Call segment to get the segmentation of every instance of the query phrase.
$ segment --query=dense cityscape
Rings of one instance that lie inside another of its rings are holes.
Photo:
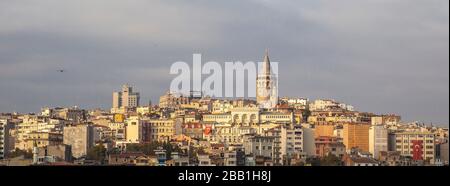
[[[76,107],[66,108],[42,108],[39,113],[1,113],[0,118],[0,165],[13,166],[44,165],[126,165],[149,166],[439,166],[448,165],[448,129],[416,122],[404,122],[398,114],[380,114],[358,111],[351,105],[330,99],[311,100],[298,97],[276,97],[258,94],[256,99],[216,99],[191,90],[191,95],[181,95],[170,91],[161,96],[158,104],[141,104],[139,92],[135,92],[132,86],[125,84],[120,91],[112,93],[112,107],[109,111],[100,109],[88,110]],[[267,52],[264,58],[265,69],[257,78],[257,89],[273,89],[269,58]],[[277,105],[261,104],[277,98]]]

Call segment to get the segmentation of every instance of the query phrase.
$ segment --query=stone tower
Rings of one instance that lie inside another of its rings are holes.
[[[272,70],[269,58],[268,51],[269,50],[266,50],[263,63],[262,62],[262,67],[258,73],[257,77],[256,86],[256,93],[257,103],[260,108],[269,109],[274,108],[276,105],[278,101],[277,88],[276,78],[273,73]]]

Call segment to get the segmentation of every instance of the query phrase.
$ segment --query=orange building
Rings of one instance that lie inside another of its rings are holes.
[[[315,139],[316,155],[316,156],[321,157],[327,156],[331,154],[335,155],[337,157],[342,158],[345,154],[345,146],[340,140],[338,137],[321,136],[321,137]]]
[[[315,138],[318,138],[322,136],[333,136],[334,129],[334,125],[330,124],[316,124],[315,127]]]
[[[344,138],[343,141],[346,148],[348,150],[352,148],[358,148],[362,150],[362,151],[369,152],[369,130],[371,125],[367,123],[345,123],[343,126],[343,134]]]

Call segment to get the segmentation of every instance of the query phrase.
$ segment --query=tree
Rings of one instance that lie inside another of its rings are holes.
[[[163,147],[166,151],[166,156],[168,160],[172,159],[171,154],[172,156],[172,152],[175,152],[182,153],[182,151],[179,147],[175,145],[175,146],[170,143],[167,142],[162,144]]]
[[[320,166],[320,159],[311,157],[307,158],[306,159],[305,165],[306,163],[306,165],[315,166]]]
[[[29,159],[33,158],[33,155],[31,150],[22,150],[18,148],[15,149],[15,150],[8,154],[8,157],[11,158],[22,156],[24,156],[25,159]]]
[[[172,152],[177,152],[181,153],[183,151],[177,146],[175,146],[168,142],[164,142],[152,141],[154,142],[145,143],[127,144],[126,149],[127,152],[141,152],[147,155],[155,155],[155,150],[159,149],[158,148],[158,147],[162,147],[165,151],[166,149],[166,155],[167,159],[171,159],[171,156]]]
[[[104,144],[99,144],[89,149],[87,153],[87,159],[91,160],[95,160],[103,163],[106,158],[106,148],[102,145]]]
[[[141,152],[147,155],[154,155],[154,150],[156,150],[158,146],[162,145],[158,142],[151,142],[149,143],[143,143],[127,144],[126,149],[127,152]]]
[[[308,117],[311,115],[311,111],[308,109],[306,109],[305,111],[304,109],[303,116],[304,121],[307,121]]]
[[[328,154],[330,155],[325,156],[320,159],[320,165],[323,166],[340,166],[342,163],[341,159],[338,157],[332,154]]]

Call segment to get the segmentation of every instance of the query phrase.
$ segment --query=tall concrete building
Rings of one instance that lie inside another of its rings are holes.
[[[257,104],[258,104],[260,108],[270,109],[275,107],[277,105],[278,101],[278,94],[277,79],[276,74],[273,74],[269,58],[268,52],[267,49],[264,58],[262,69],[260,71],[257,76],[256,87],[256,92]]]
[[[376,159],[378,159],[381,151],[388,151],[388,130],[382,125],[372,125],[369,130],[369,151],[373,156]]]
[[[125,108],[138,107],[139,105],[140,96],[139,92],[133,92],[133,91],[132,87],[127,84],[126,84],[122,86],[122,88],[121,92],[113,92],[113,102],[112,107],[117,109],[118,108]]]
[[[289,165],[292,158],[298,155],[301,156],[307,155],[303,152],[304,147],[303,144],[303,130],[301,126],[297,125],[295,126],[291,126],[281,127],[280,138],[280,150],[281,160],[283,163],[283,165]]]
[[[315,145],[314,129],[309,126],[311,125],[305,124],[303,126],[302,124],[303,134],[303,150],[307,157],[315,156],[316,152]]]
[[[343,126],[343,134],[344,138],[343,141],[347,151],[353,148],[358,148],[362,150],[362,151],[369,152],[369,129],[371,125],[370,124],[362,123],[345,123]]]
[[[78,124],[80,125],[68,126],[64,127],[63,143],[72,147],[72,153],[75,158],[79,158],[83,156],[87,155],[87,151],[94,145],[94,129],[92,125],[82,124]]]
[[[4,159],[7,155],[10,149],[9,144],[10,144],[9,141],[10,138],[9,134],[9,130],[11,127],[11,125],[8,119],[0,119],[0,159]]]

